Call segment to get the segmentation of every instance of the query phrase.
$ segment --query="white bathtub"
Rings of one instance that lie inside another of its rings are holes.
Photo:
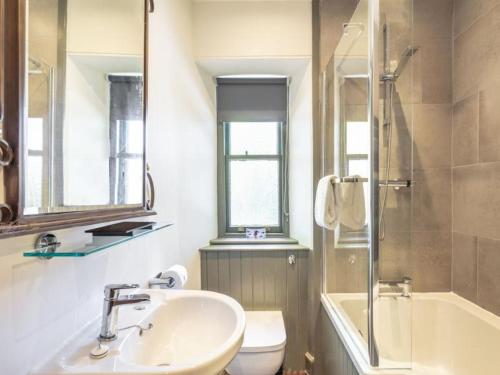
[[[462,298],[452,293],[414,293],[411,300],[403,298],[382,297],[375,311],[375,327],[381,367],[377,368],[370,367],[367,356],[367,311],[366,294],[323,294],[322,303],[340,336],[360,374],[449,375],[500,375],[500,317],[490,313]]]

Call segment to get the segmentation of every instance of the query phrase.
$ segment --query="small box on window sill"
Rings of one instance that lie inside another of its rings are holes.
[[[249,239],[265,239],[266,237],[266,228],[246,228],[246,238]]]

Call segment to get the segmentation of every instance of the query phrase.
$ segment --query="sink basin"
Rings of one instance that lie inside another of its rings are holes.
[[[118,328],[137,324],[146,328],[151,322],[152,328],[139,335],[139,329],[132,328],[119,332],[117,340],[106,344],[110,349],[110,353],[103,359],[93,359],[89,357],[90,350],[97,346],[100,319],[87,327],[64,347],[54,358],[36,373],[41,375],[58,374],[102,375],[113,374],[151,374],[216,375],[226,367],[238,352],[242,344],[245,325],[245,315],[241,306],[230,297],[217,293],[205,291],[163,290],[142,290],[139,292],[151,294],[152,303],[143,310],[138,310],[131,306],[119,307]]]

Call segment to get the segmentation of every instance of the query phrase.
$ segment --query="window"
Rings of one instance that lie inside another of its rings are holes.
[[[287,208],[286,141],[287,85],[286,79],[274,80],[229,79],[225,80],[218,79],[217,105],[219,124],[218,134],[219,236],[243,235],[246,228],[264,228],[272,235],[287,235],[288,231]]]
[[[142,76],[112,74],[107,77],[110,82],[110,156],[109,160],[110,186],[110,203],[115,204],[138,204],[142,202],[143,193],[141,185],[134,182],[143,179],[144,157],[143,151],[144,135],[143,112],[143,83]]]
[[[226,202],[226,232],[241,232],[247,227],[265,227],[271,232],[282,232],[282,201],[283,137],[283,124],[275,122],[230,122],[224,124],[224,158]]]
[[[44,206],[43,181],[44,164],[45,160],[44,141],[44,119],[36,117],[28,117],[27,138],[27,157],[26,161],[27,165],[26,169],[26,184],[25,207],[36,209]]]

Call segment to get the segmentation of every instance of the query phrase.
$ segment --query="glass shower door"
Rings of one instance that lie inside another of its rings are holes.
[[[371,366],[390,369],[406,369],[412,367],[412,313],[410,253],[411,244],[412,118],[412,57],[416,50],[412,46],[412,0],[359,0],[350,21],[344,24],[343,35],[323,76],[323,136],[327,141],[323,146],[324,159],[323,174],[338,176],[344,190],[354,178],[363,183],[366,222],[353,228],[341,223],[334,231],[324,231],[325,271],[325,287],[328,297],[347,329],[352,332],[353,341]]]
[[[412,0],[381,0],[371,8],[373,35],[371,40],[373,53],[371,60],[373,68],[373,123],[378,139],[372,138],[372,151],[378,152],[378,167],[375,159],[373,165],[372,193],[378,206],[372,208],[372,235],[370,266],[372,274],[371,282],[373,314],[372,349],[376,351],[379,368],[406,369],[412,367],[412,289],[410,256],[411,252],[411,210],[413,170],[412,159],[413,55],[418,51],[412,42],[413,10]],[[378,173],[378,186],[375,178]],[[372,361],[376,358],[372,352]],[[376,131],[377,119],[379,127]]]

